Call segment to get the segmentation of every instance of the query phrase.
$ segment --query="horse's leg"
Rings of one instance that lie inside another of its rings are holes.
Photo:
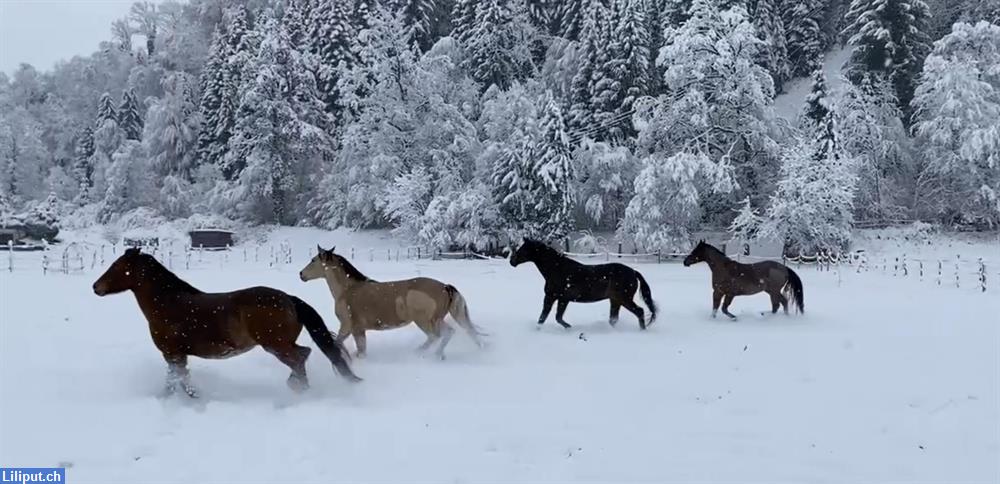
[[[559,300],[557,307],[556,318],[557,323],[561,325],[563,328],[568,329],[572,326],[564,321],[563,316],[567,308],[569,301],[564,299]]]
[[[621,304],[612,299],[610,306],[610,312],[609,323],[613,328],[617,323],[619,318],[619,314],[621,306]]]
[[[364,325],[359,323],[355,325],[352,331],[352,335],[354,339],[357,348],[356,355],[357,358],[362,359],[366,357],[366,338]]]
[[[419,346],[416,351],[418,352],[422,352],[426,350],[436,341],[437,341],[440,335],[437,329],[432,322],[430,324],[425,320],[418,320],[414,323],[426,334],[426,341]]]
[[[788,305],[788,301],[787,297],[783,294],[779,292],[778,295],[780,302],[781,305],[785,314],[788,315],[789,313]]]
[[[646,325],[644,317],[644,310],[633,301],[632,300],[628,300],[623,302],[623,306],[628,310],[634,314],[635,314],[639,321],[640,329],[644,330],[646,329]]]
[[[776,314],[778,310],[781,305],[781,299],[782,297],[780,293],[775,293],[771,292],[773,293],[769,293],[772,305],[772,314]]]
[[[720,305],[721,301],[723,297],[723,293],[716,289],[713,293],[713,302],[712,317],[715,318]]]
[[[442,360],[446,359],[444,352],[445,347],[447,346],[455,330],[446,322],[443,319],[438,322],[437,326],[439,327],[440,337],[440,343],[436,353],[438,357]]]
[[[728,309],[734,298],[734,295],[730,294],[725,294],[722,309],[723,314],[734,320],[738,318],[735,315],[731,314]]]
[[[540,315],[538,320],[538,324],[541,325],[546,321],[554,303],[556,298],[547,293],[546,293],[544,298],[542,311]]]
[[[167,396],[178,390],[183,390],[190,398],[197,398],[199,393],[190,385],[189,372],[187,365],[187,356],[182,354],[163,354],[169,368],[168,369],[163,396]]]
[[[305,363],[311,352],[311,348],[299,346],[293,343],[290,347],[280,349],[268,347],[264,347],[265,351],[273,355],[280,361],[290,368],[292,372],[287,381],[289,388],[296,392],[302,392],[309,388],[305,367]]]

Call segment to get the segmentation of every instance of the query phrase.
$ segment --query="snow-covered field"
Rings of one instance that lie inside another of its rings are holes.
[[[308,365],[313,387],[305,396],[294,396],[285,386],[288,369],[259,349],[225,361],[193,360],[192,378],[203,394],[201,402],[156,399],[166,370],[131,295],[97,298],[89,287],[104,268],[65,275],[24,269],[0,273],[0,458],[3,466],[66,466],[70,482],[323,482],[624,481],[889,482],[999,482],[1000,474],[1000,298],[967,285],[959,289],[874,273],[822,272],[803,266],[807,313],[803,316],[760,316],[768,304],[766,296],[737,298],[733,308],[740,321],[711,320],[708,267],[639,263],[662,310],[658,322],[644,333],[626,312],[617,328],[607,326],[607,304],[571,305],[566,319],[576,327],[565,332],[552,321],[536,330],[543,281],[532,265],[511,268],[505,261],[371,261],[358,256],[357,267],[378,280],[428,275],[454,284],[466,295],[474,320],[491,334],[489,347],[482,351],[458,333],[444,363],[413,352],[424,336],[414,327],[369,335],[369,357],[354,364],[364,383],[348,386],[315,352]],[[307,237],[299,237],[293,263],[269,269],[266,264],[241,264],[234,253],[221,270],[215,253],[178,274],[203,290],[220,291],[267,284],[303,297],[336,329],[331,298],[323,282],[302,283],[296,275],[306,259]],[[299,342],[315,347],[304,332]]]

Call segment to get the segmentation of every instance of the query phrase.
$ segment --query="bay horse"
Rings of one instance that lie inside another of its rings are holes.
[[[309,387],[304,364],[312,349],[295,344],[303,326],[340,375],[352,382],[360,381],[349,366],[349,355],[327,328],[319,314],[303,300],[273,288],[255,287],[222,293],[207,293],[200,291],[171,272],[152,256],[132,247],[126,250],[93,285],[93,292],[99,296],[131,291],[148,323],[153,342],[169,365],[164,396],[181,390],[192,398],[197,397],[197,391],[190,385],[187,356],[211,359],[224,359],[244,353],[259,345],[293,370],[287,381],[290,389],[301,392]]]
[[[417,348],[422,351],[439,341],[436,353],[439,358],[445,359],[444,351],[455,330],[444,320],[449,313],[457,324],[464,329],[479,347],[483,347],[483,341],[479,338],[486,335],[472,323],[464,297],[454,286],[426,277],[384,282],[379,282],[365,276],[345,258],[334,252],[336,247],[326,250],[317,245],[317,254],[300,272],[300,278],[305,282],[316,279],[325,279],[335,302],[335,313],[340,322],[338,343],[342,343],[349,336],[353,336],[359,359],[366,355],[366,331],[395,329],[414,323],[425,333],[427,340]]]
[[[710,268],[712,276],[713,300],[712,316],[715,317],[721,302],[723,314],[735,320],[736,316],[730,313],[728,309],[735,296],[751,295],[766,291],[770,297],[772,305],[772,314],[777,313],[780,305],[788,315],[788,302],[791,297],[799,313],[804,313],[804,298],[802,281],[792,269],[781,263],[774,261],[765,261],[748,264],[740,263],[729,258],[719,249],[701,240],[683,261],[685,267],[705,261]]]
[[[566,329],[573,327],[562,318],[570,302],[595,302],[610,299],[610,312],[609,325],[616,326],[620,309],[624,307],[638,317],[640,329],[644,330],[655,321],[657,309],[652,297],[650,287],[639,272],[623,264],[617,263],[586,265],[569,258],[543,243],[532,239],[525,239],[521,245],[511,256],[510,264],[515,267],[526,262],[533,262],[545,280],[543,308],[537,323],[541,326],[547,319],[553,304],[557,302],[556,322]],[[650,312],[648,324],[644,317],[644,310],[633,301],[637,289],[641,290],[642,298]]]

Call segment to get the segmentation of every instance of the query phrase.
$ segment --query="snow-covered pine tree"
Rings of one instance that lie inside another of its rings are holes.
[[[320,161],[332,153],[333,143],[328,133],[330,120],[319,97],[314,76],[303,64],[302,55],[291,42],[283,23],[272,15],[265,17],[262,31],[266,33],[262,39],[256,56],[247,67],[254,75],[243,82],[239,91],[240,104],[228,152],[224,161],[226,167],[243,167],[235,172],[235,182],[229,193],[224,194],[235,209],[235,215],[258,222],[291,224],[304,214],[296,209],[304,199],[302,183],[305,177],[316,172]]]
[[[741,193],[735,193],[740,199],[748,195],[760,207],[771,190],[770,182],[778,170],[775,164],[779,149],[772,135],[776,127],[771,106],[774,93],[771,76],[758,62],[762,45],[742,6],[719,12],[712,0],[694,0],[690,17],[660,52],[658,62],[663,69],[665,94],[655,99],[637,103],[634,121],[639,129],[637,144],[641,158],[648,153],[658,153],[663,160],[678,152],[702,153],[714,162],[732,167]],[[720,200],[705,214],[721,218],[715,222],[728,224],[734,200]]]
[[[633,194],[633,182],[638,172],[638,161],[627,146],[617,146],[604,142],[596,142],[585,140],[574,154],[574,163],[579,167],[577,171],[579,176],[578,199],[583,205],[583,211],[589,219],[592,227],[602,229],[616,229]]]
[[[584,18],[579,35],[579,67],[572,81],[570,96],[570,107],[568,123],[572,130],[579,131],[593,126],[595,113],[593,107],[595,87],[603,78],[609,81],[613,78],[604,71],[605,65],[609,60],[607,38],[611,29],[608,23],[610,17],[602,0],[587,0]]]
[[[514,82],[527,78],[534,72],[532,57],[532,49],[536,36],[535,31],[526,17],[524,9],[512,10],[524,4],[518,1],[498,0],[485,0],[477,9],[476,20],[472,30],[467,37],[465,48],[468,54],[464,66],[473,78],[481,83],[484,90],[493,85],[505,90]]]
[[[815,156],[819,159],[825,159],[837,150],[835,131],[835,118],[833,114],[825,77],[822,69],[818,69],[812,73],[813,81],[810,93],[805,100],[806,105],[803,115],[802,123],[805,134],[811,138],[815,145]]]
[[[980,20],[977,24],[956,23],[951,33],[935,43],[933,51],[924,64],[924,70],[913,102],[916,112],[915,132],[924,147],[927,178],[935,174],[934,183],[919,192],[926,214],[950,221],[956,219],[1000,226],[1000,26]]]
[[[240,100],[237,92],[246,78],[257,74],[247,68],[256,54],[260,34],[251,29],[248,12],[242,4],[237,4],[225,10],[224,21],[220,23],[209,54],[209,59],[201,77],[202,95],[200,106],[201,130],[199,136],[199,162],[220,166],[225,177],[231,180],[242,167],[242,161],[237,159],[235,165],[223,163],[236,119],[236,113]]]
[[[779,8],[781,0],[755,0],[755,10],[750,13],[760,39],[765,42],[761,58],[761,63],[771,74],[774,80],[776,92],[780,93],[783,89],[783,84],[790,78],[790,68],[786,34],[783,20]]]
[[[159,176],[175,175],[190,181],[196,154],[199,125],[195,80],[191,75],[183,72],[174,72],[167,75],[162,82],[164,93],[162,97],[153,101],[148,110],[142,139],[152,167]]]
[[[803,133],[802,139],[787,149],[783,157],[777,190],[772,196],[760,230],[762,236],[784,241],[789,248],[811,254],[819,250],[838,252],[848,248],[853,220],[853,203],[858,179],[852,162],[837,142],[833,107],[827,92],[822,69],[814,71],[812,89],[806,100],[806,105],[802,119]]]
[[[306,19],[308,23],[306,44],[311,52],[316,55],[318,64],[317,87],[329,113],[339,118],[341,108],[338,104],[339,95],[338,82],[344,70],[349,69],[356,60],[351,47],[357,36],[352,21],[348,3],[342,0],[313,0]],[[294,20],[286,18],[284,21],[286,30],[294,26]]]
[[[787,39],[786,43],[791,76],[808,76],[816,69],[822,67],[822,56],[825,49],[825,40],[820,24],[824,12],[825,0],[802,0],[784,2],[782,15]]]
[[[667,33],[664,38],[666,40],[673,36],[669,33],[677,29],[689,19],[693,1],[691,0],[658,0],[660,4],[662,14],[660,18],[662,30]]]
[[[533,164],[532,183],[528,186],[532,193],[529,200],[534,203],[533,212],[538,215],[536,219],[527,221],[525,228],[528,235],[544,241],[553,241],[566,237],[574,227],[573,212],[576,191],[574,166],[572,160],[567,128],[562,111],[549,91],[539,103],[542,107],[536,133],[530,145],[531,157],[527,161]]]
[[[122,95],[122,99],[117,111],[118,120],[118,124],[123,133],[126,140],[140,140],[142,134],[143,122],[139,112],[138,100],[133,89],[129,88],[124,91]]]
[[[607,121],[609,132],[620,133],[629,138],[634,137],[634,130],[631,125],[631,114],[634,103],[638,98],[649,94],[651,84],[649,63],[650,39],[645,18],[642,0],[617,0],[615,4],[616,16],[610,49],[613,60],[606,67],[606,71],[612,73],[614,81],[610,83],[606,82],[603,86],[614,85],[605,92],[613,97],[609,106],[612,116]]]
[[[443,0],[388,0],[389,8],[393,11],[402,12],[405,26],[408,30],[412,41],[423,51],[427,51],[438,39],[435,29],[439,10],[438,4]]]
[[[455,0],[451,16],[451,21],[452,27],[451,36],[464,46],[476,25],[476,16],[478,0]]]
[[[88,203],[91,199],[91,192],[94,182],[93,178],[94,174],[94,168],[91,162],[95,151],[94,144],[94,130],[88,126],[86,126],[78,132],[76,139],[74,152],[73,175],[79,186],[76,202],[82,205]]]
[[[96,125],[99,127],[103,125],[106,121],[114,121],[117,126],[118,118],[117,109],[116,109],[109,93],[105,92],[101,97],[98,104],[97,120]]]
[[[580,34],[583,26],[589,0],[564,0],[558,3],[553,15],[558,16],[559,30],[559,35],[568,40],[574,41],[579,40]]]
[[[928,18],[930,14],[924,0],[853,0],[847,16],[848,26],[844,32],[851,37],[847,40],[854,48],[847,69],[848,79],[857,84],[870,76],[886,80],[891,84],[905,124],[910,125],[912,111],[910,105],[924,59],[930,50]]]

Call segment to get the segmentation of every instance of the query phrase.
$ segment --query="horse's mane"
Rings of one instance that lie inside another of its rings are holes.
[[[339,255],[340,254],[331,253],[331,255],[337,258],[349,278],[352,279],[364,282],[377,282],[372,279],[364,275],[345,258]]]
[[[526,244],[530,244],[541,252],[547,255],[560,258],[568,258],[556,249],[542,242],[532,239],[526,239],[525,242]]]
[[[149,273],[144,276],[152,279],[161,285],[167,286],[176,291],[191,294],[201,294],[202,291],[196,288],[173,273],[164,266],[150,254],[141,254],[140,256],[152,273]]]

